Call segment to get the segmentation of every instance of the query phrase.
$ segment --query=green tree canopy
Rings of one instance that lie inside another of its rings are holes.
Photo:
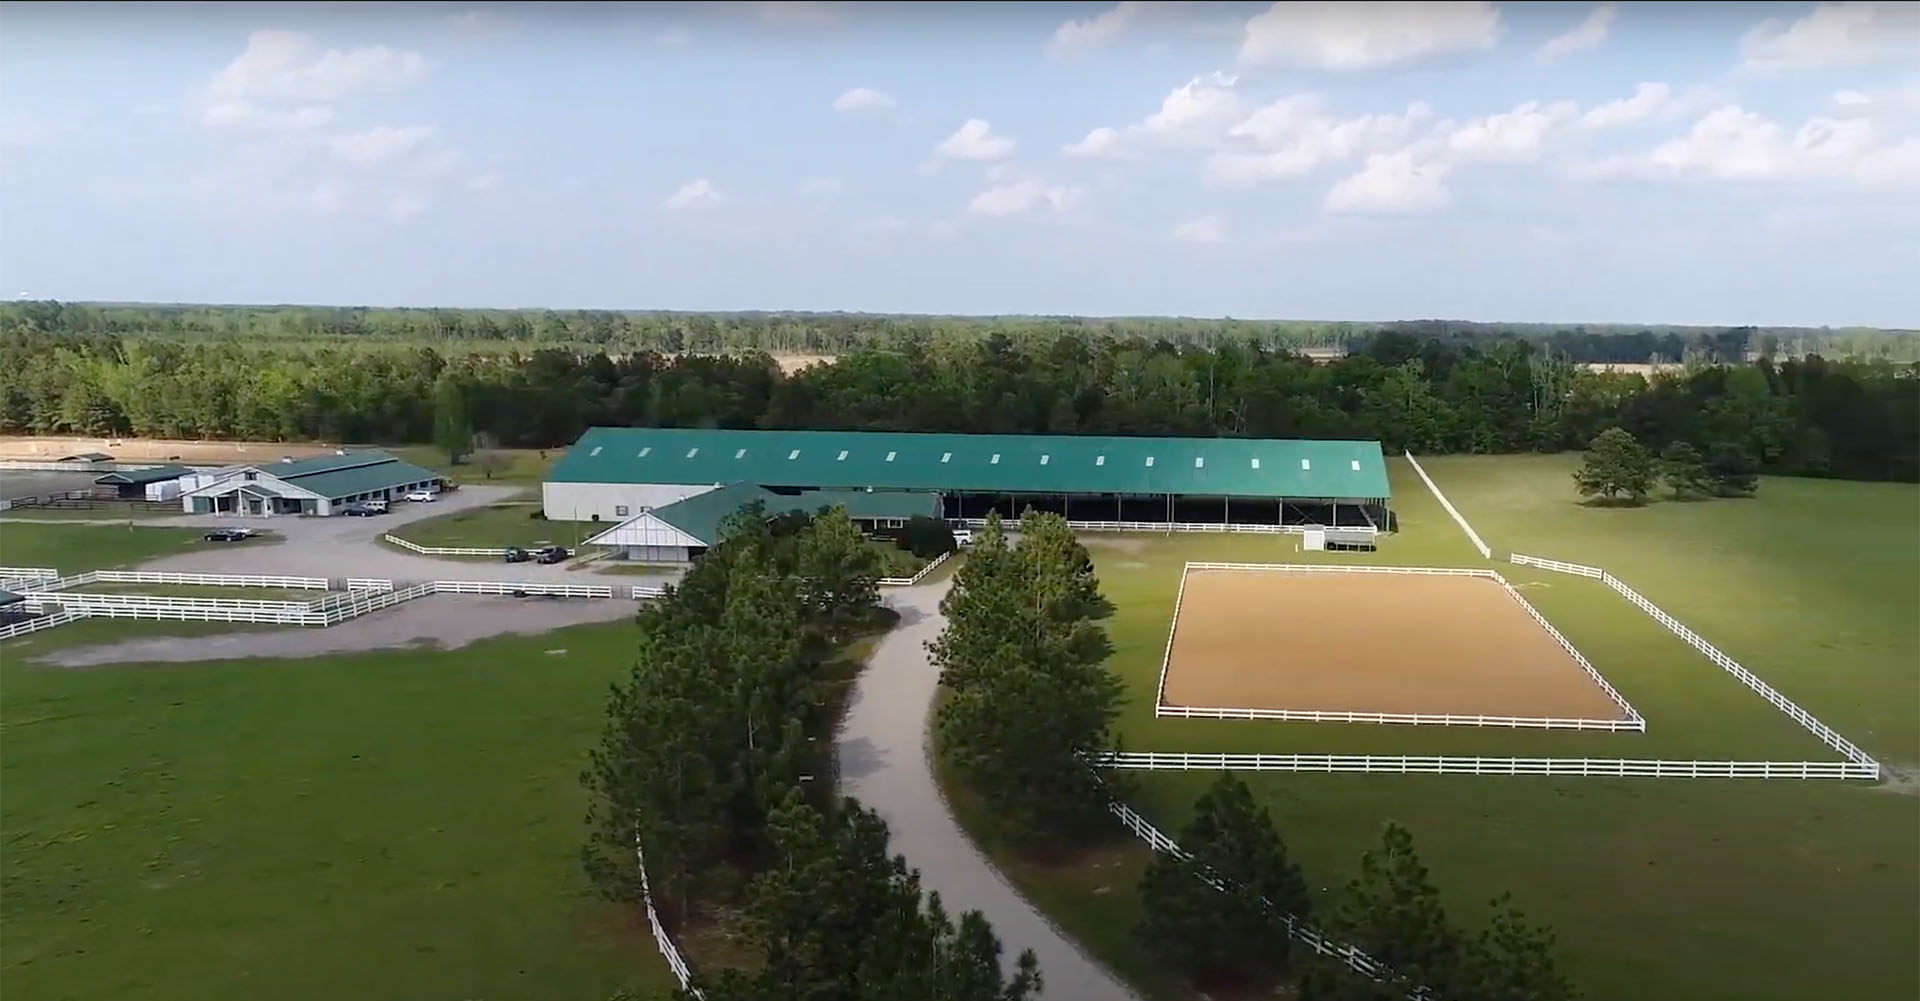
[[[1583,465],[1573,476],[1581,496],[1609,498],[1623,498],[1636,503],[1644,499],[1651,489],[1655,471],[1653,458],[1630,433],[1615,426],[1602,432],[1592,440],[1583,458]]]

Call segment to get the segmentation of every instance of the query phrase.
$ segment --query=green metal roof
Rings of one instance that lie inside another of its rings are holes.
[[[143,485],[177,479],[194,471],[185,465],[171,464],[146,469],[111,472],[95,479],[94,483],[100,485]]]
[[[973,492],[1166,494],[1274,498],[1374,499],[1391,497],[1383,456],[1376,441],[1264,439],[665,429],[600,427],[588,430],[550,472],[549,482],[702,484],[751,483],[767,486],[912,489]]]
[[[861,520],[896,518],[904,519],[919,515],[938,517],[941,508],[936,494],[923,492],[885,491],[807,491],[797,495],[774,494],[749,483],[734,483],[652,510],[652,516],[710,545],[720,540],[722,522],[748,504],[759,501],[769,517],[790,512],[814,513],[823,508],[844,507],[850,518]]]
[[[361,456],[380,455],[379,460],[310,471],[289,476],[284,472],[290,464],[270,464],[259,468],[281,479],[326,498],[340,498],[359,493],[399,487],[409,484],[444,480],[442,475],[382,453],[356,453]]]

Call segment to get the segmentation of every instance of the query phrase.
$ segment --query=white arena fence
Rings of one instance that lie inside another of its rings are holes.
[[[314,577],[262,575],[233,575],[102,570],[93,572],[94,581],[109,583],[148,583],[168,585],[178,585],[273,588],[294,590],[301,589],[326,589],[330,586],[328,578]]]
[[[1329,773],[1450,774],[1533,776],[1804,779],[1878,779],[1879,767],[1852,761],[1764,761],[1552,758],[1441,756],[1152,752],[1120,752],[1097,759],[1099,766],[1127,770],[1218,770]]]
[[[1491,558],[1491,549],[1445,496],[1411,453],[1407,450],[1405,457],[1431,493],[1468,537],[1471,543],[1483,558]]]
[[[664,587],[451,580],[398,584],[391,580],[350,578],[347,591],[331,591],[314,601],[297,601],[127,594],[91,594],[65,589],[116,575],[114,579],[156,582],[237,586],[289,587],[288,581],[314,580],[325,586],[325,579],[95,571],[68,578],[35,578],[57,586],[22,592],[23,604],[33,610],[50,612],[0,628],[1,640],[91,617],[220,622],[294,626],[330,627],[374,611],[433,594],[460,594],[644,600],[661,596]]]
[[[1336,526],[1317,524],[1290,524],[1286,525],[1117,521],[1084,521],[1074,520],[1067,523],[1073,532],[1099,533],[1153,532],[1259,534],[1277,535],[1284,534],[1300,535],[1310,531],[1331,529]],[[1366,533],[1377,536],[1380,532],[1377,526],[1340,525],[1338,530]],[[954,521],[971,528],[985,527],[986,518],[962,518]],[[1004,519],[1008,525],[1016,524],[1014,519]]]
[[[1166,644],[1155,706],[1156,717],[1414,725],[1429,725],[1645,732],[1646,721],[1572,644],[1495,571],[1475,568],[1407,567],[1330,564],[1255,564],[1193,561],[1185,565]],[[1471,577],[1495,580],[1543,628],[1622,711],[1623,718],[1615,719],[1388,713],[1167,705],[1165,698],[1165,685],[1188,572],[1195,570],[1346,574],[1363,573]]]
[[[1879,778],[1880,765],[1854,744],[1789,699],[1613,575],[1599,568],[1542,559],[1515,553],[1510,559],[1516,564],[1599,579],[1604,583],[1759,695],[1830,747],[1847,758],[1848,764],[1871,773],[1849,777]]]
[[[34,581],[58,579],[59,573],[56,569],[48,568],[8,567],[0,567],[0,588],[14,590],[24,587],[30,587]]]
[[[954,552],[950,551],[940,555],[923,567],[910,578],[880,578],[877,582],[878,586],[899,587],[916,585],[934,570],[945,562],[952,556]]]
[[[384,541],[419,554],[435,556],[448,556],[505,557],[507,548],[481,548],[422,546],[391,534],[383,534]]]

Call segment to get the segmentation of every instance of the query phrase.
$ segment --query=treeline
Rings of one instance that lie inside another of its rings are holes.
[[[608,898],[637,904],[649,888],[664,927],[679,935],[697,921],[739,915],[733,938],[755,952],[744,969],[694,970],[705,1001],[900,1001],[1019,1001],[1040,989],[1039,973],[1030,952],[1019,957],[1011,976],[1003,976],[1000,943],[977,911],[950,917],[899,857],[887,853],[887,827],[877,815],[834,793],[832,731],[854,667],[833,661],[833,652],[862,631],[886,627],[891,616],[878,602],[874,555],[843,511],[766,519],[754,508],[730,518],[723,541],[695,563],[679,584],[638,613],[639,649],[631,673],[610,692],[604,736],[582,778],[591,796],[583,864],[595,886]]]
[[[1362,351],[1374,337],[1391,333],[1441,341],[1457,348],[1502,340],[1523,340],[1581,362],[1640,363],[1699,359],[1740,364],[1753,354],[1920,360],[1920,338],[1915,332],[1869,328],[1697,327],[1601,324],[1570,325],[1419,320],[1384,323],[1240,320],[1229,318],[1023,316],[952,316],[793,312],[684,313],[657,311],[566,310],[386,309],[353,307],[102,304],[32,301],[0,303],[0,329],[42,333],[244,343],[265,340],[313,341],[330,338],[437,346],[453,352],[535,346],[712,353],[756,350],[781,353],[838,354],[862,348],[896,350],[943,340],[974,341],[996,332],[1021,340],[1074,335],[1096,340],[1165,340],[1176,343],[1253,342],[1269,348],[1342,347]]]
[[[1565,1001],[1573,992],[1557,968],[1552,935],[1499,898],[1484,930],[1470,935],[1449,917],[1404,828],[1388,827],[1379,848],[1362,855],[1359,875],[1324,920],[1314,914],[1307,881],[1267,814],[1240,780],[1224,774],[1200,799],[1179,840],[1186,855],[1157,853],[1141,879],[1139,943],[1166,970],[1200,987],[1264,996],[1289,983],[1317,1001],[1397,1001],[1424,987],[1432,997],[1489,1001]],[[999,517],[989,516],[941,605],[947,628],[929,647],[945,692],[934,721],[935,750],[1001,840],[1038,862],[1051,862],[1122,834],[1108,804],[1129,791],[1121,775],[1101,773],[1094,763],[1118,747],[1113,727],[1123,696],[1122,685],[1105,665],[1112,648],[1101,622],[1111,614],[1086,550],[1057,515],[1029,513],[1018,523],[1018,543],[1011,543]],[[1291,925],[1313,919],[1338,941],[1357,946],[1390,970],[1378,980],[1290,946]]]
[[[852,352],[831,363],[784,375],[767,355],[691,356],[582,354],[558,349],[448,358],[429,348],[167,343],[109,337],[55,336],[17,332],[0,335],[0,432],[404,443],[434,440],[434,384],[444,372],[459,387],[470,427],[499,446],[557,447],[593,425],[1374,438],[1422,453],[1552,451],[1583,448],[1606,427],[1622,426],[1651,450],[1689,441],[1704,454],[1720,444],[1739,448],[1762,473],[1920,481],[1920,366],[1804,359],[1730,366],[1700,365],[1654,376],[1588,370],[1520,341],[1465,348],[1399,334],[1374,337],[1363,352],[1328,364],[1244,342],[1199,345],[1068,336],[1023,342],[998,333],[973,341]]]

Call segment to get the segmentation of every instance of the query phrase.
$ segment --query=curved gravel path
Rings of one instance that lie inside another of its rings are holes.
[[[923,646],[945,627],[938,606],[949,585],[945,582],[890,591],[886,603],[901,613],[901,625],[882,639],[858,682],[836,746],[843,791],[879,813],[890,826],[893,849],[919,870],[923,887],[938,892],[949,914],[978,909],[989,919],[1005,948],[1003,967],[1009,970],[1020,951],[1030,948],[1037,954],[1048,1001],[1120,1001],[1138,996],[1084,953],[1014,889],[960,829],[937,788],[927,755],[926,734],[938,675]]]

